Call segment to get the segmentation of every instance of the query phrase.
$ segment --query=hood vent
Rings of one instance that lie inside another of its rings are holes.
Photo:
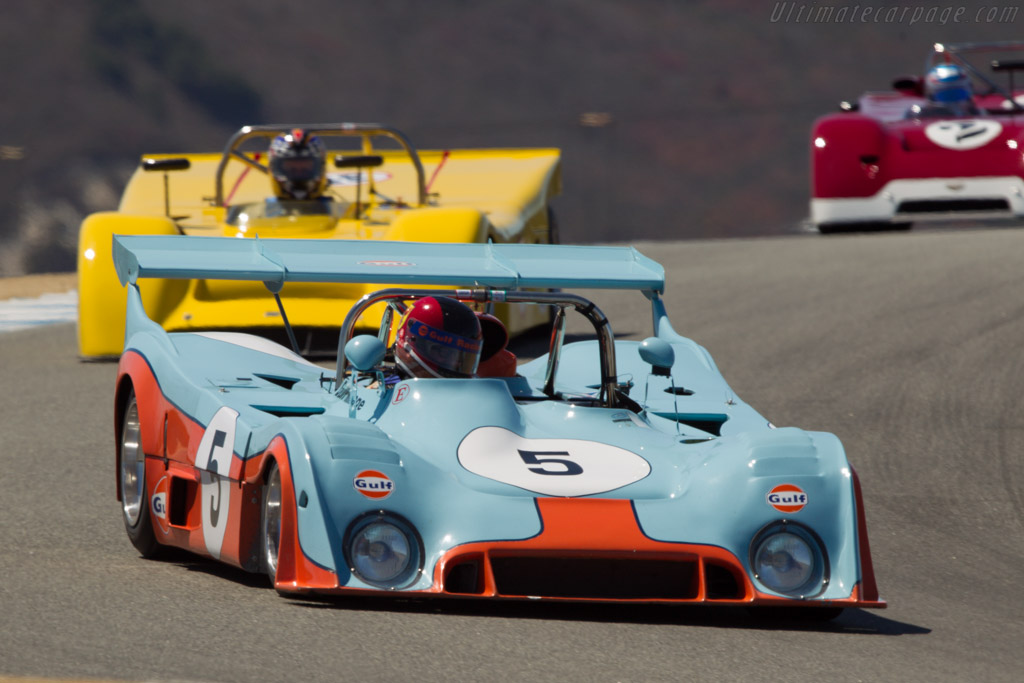
[[[289,390],[300,380],[295,378],[272,375],[257,373],[252,373],[257,377],[271,383],[283,388]]]
[[[653,414],[659,417],[675,421],[681,424],[706,432],[715,436],[721,436],[721,429],[723,424],[728,420],[728,416],[724,414],[708,413],[683,413],[661,412],[654,411]]]

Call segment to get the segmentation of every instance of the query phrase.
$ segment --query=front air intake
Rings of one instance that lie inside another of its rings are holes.
[[[605,558],[576,558],[494,557],[491,561],[497,591],[500,595],[623,600],[691,600],[697,598],[698,590],[696,563],[691,561]]]

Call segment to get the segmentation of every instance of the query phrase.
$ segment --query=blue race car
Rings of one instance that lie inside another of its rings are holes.
[[[835,435],[774,426],[734,395],[704,348],[674,332],[665,313],[663,267],[629,247],[409,243],[120,236],[113,241],[117,274],[128,290],[125,344],[116,384],[115,423],[118,494],[129,539],[145,557],[173,545],[267,576],[279,592],[795,607],[798,615],[830,619],[847,607],[883,608],[874,579],[859,481]],[[145,277],[263,281],[274,298],[292,283],[392,284],[358,301],[341,325],[336,366],[315,365],[281,344],[239,332],[168,333],[145,315],[140,292]],[[485,310],[496,303],[547,307],[553,322],[548,353],[518,365]],[[634,289],[650,300],[653,335],[643,341],[616,341],[607,317],[576,290]],[[565,343],[566,318],[578,314],[593,326],[593,340]],[[373,308],[380,334],[352,336],[360,316]]]

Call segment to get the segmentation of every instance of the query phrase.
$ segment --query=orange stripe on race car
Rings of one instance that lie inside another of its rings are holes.
[[[631,547],[637,548],[645,546],[651,542],[641,531],[636,521],[631,500],[602,499],[539,498],[537,502],[544,526],[543,533],[535,539],[540,546],[558,548],[581,546],[597,550],[613,550]]]

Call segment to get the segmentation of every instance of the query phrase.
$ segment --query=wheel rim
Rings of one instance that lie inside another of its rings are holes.
[[[272,578],[276,575],[281,524],[281,480],[278,468],[274,466],[265,485],[263,516],[264,557],[268,573]]]
[[[144,479],[145,457],[141,446],[139,417],[137,403],[132,396],[125,412],[121,443],[121,457],[120,478],[123,514],[127,524],[132,528],[137,525],[141,517],[144,494]]]

